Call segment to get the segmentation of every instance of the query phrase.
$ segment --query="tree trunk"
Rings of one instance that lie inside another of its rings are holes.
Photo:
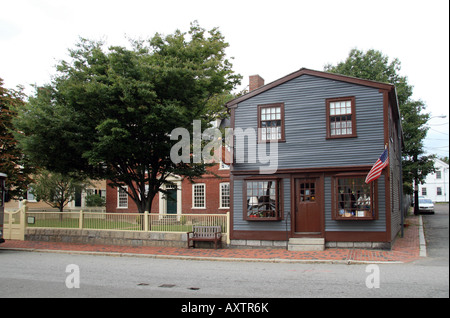
[[[419,192],[418,181],[416,178],[414,181],[414,215],[419,215]]]

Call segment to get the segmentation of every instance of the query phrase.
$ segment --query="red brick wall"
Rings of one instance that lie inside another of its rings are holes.
[[[220,183],[230,182],[230,170],[219,170],[219,165],[214,165],[210,170],[222,178],[219,178],[214,175],[205,175],[201,178],[195,180],[195,183],[201,183],[205,184],[205,188],[206,208],[203,209],[199,208],[193,208],[193,196],[192,192],[193,188],[193,184],[189,180],[184,180],[182,184],[182,209],[183,213],[197,213],[201,214],[205,213],[210,214],[225,213],[229,211],[229,209],[220,209]]]
[[[206,208],[193,208],[193,196],[192,192],[193,188],[193,183],[186,179],[182,179],[181,187],[182,213],[197,213],[202,214],[206,213],[210,214],[225,213],[229,211],[229,209],[220,209],[220,183],[230,182],[230,170],[219,170],[220,165],[216,164],[208,170],[221,177],[219,178],[214,175],[210,174],[205,175],[201,178],[195,179],[195,183],[203,183],[206,187],[205,192]],[[107,185],[106,207],[106,211],[111,213],[115,212],[120,213],[137,213],[138,211],[137,207],[131,198],[128,196],[128,208],[118,208],[118,193],[117,188],[113,188]],[[159,213],[159,193],[155,197],[152,204],[151,213]]]
[[[249,89],[250,93],[251,91],[256,89],[262,86],[264,86],[264,79],[258,75],[253,75],[249,77]]]

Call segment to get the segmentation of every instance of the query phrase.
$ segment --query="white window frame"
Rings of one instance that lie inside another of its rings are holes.
[[[117,208],[120,209],[127,209],[128,207],[128,195],[126,191],[128,190],[128,186],[124,186],[123,188],[125,188],[125,191],[120,187],[117,188]],[[122,194],[124,193],[126,196],[126,206],[121,206],[120,198],[121,192],[122,189]]]
[[[225,163],[221,160],[220,159],[220,163],[219,170],[230,170],[230,165],[229,165]]]
[[[207,184],[203,183],[192,184],[192,209],[205,209],[206,207],[206,185]],[[198,187],[202,187],[203,189],[203,206],[196,206],[196,188]]]
[[[219,187],[220,194],[219,192],[220,198],[220,209],[230,209],[231,201],[230,202],[231,197],[230,193],[231,195],[230,183],[228,182],[224,183],[220,183],[220,189]],[[224,201],[224,197],[228,197],[228,206],[224,206],[223,201]],[[225,194],[225,196],[223,191],[224,191],[223,187],[226,187],[224,186],[228,186],[228,194]]]
[[[29,187],[27,191],[27,201],[30,202],[37,202],[35,195],[31,193],[33,189],[32,187]],[[32,198],[29,197],[31,196]]]

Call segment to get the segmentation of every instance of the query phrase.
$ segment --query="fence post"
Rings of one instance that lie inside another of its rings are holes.
[[[230,245],[231,241],[230,236],[230,214],[229,210],[226,214],[227,218],[226,216],[227,224],[227,245]]]
[[[23,205],[21,209],[20,210],[20,216],[19,214],[20,220],[19,219],[21,227],[20,230],[20,238],[21,240],[25,240],[26,225],[27,223],[26,219],[28,210],[28,202],[27,200],[23,200]]]
[[[79,228],[80,230],[83,229],[83,210],[80,210],[79,221]]]
[[[144,231],[147,232],[149,231],[149,213],[150,212],[146,211],[144,213]]]

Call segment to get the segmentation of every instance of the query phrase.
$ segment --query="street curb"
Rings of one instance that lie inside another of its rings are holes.
[[[62,250],[34,249],[36,248],[4,248],[0,247],[0,250],[7,250],[31,252],[46,253],[54,253],[78,255],[108,256],[117,257],[132,257],[145,258],[162,259],[183,260],[206,261],[238,262],[248,262],[271,263],[302,264],[329,264],[352,265],[375,264],[404,264],[400,261],[367,261],[345,260],[323,260],[311,259],[307,260],[274,258],[270,259],[244,258],[216,257],[187,256],[177,255],[166,255],[144,254],[113,252],[82,251]]]
[[[422,215],[419,215],[419,236],[420,254],[419,252],[420,257],[427,257],[427,252],[425,236],[424,232],[423,221]]]

